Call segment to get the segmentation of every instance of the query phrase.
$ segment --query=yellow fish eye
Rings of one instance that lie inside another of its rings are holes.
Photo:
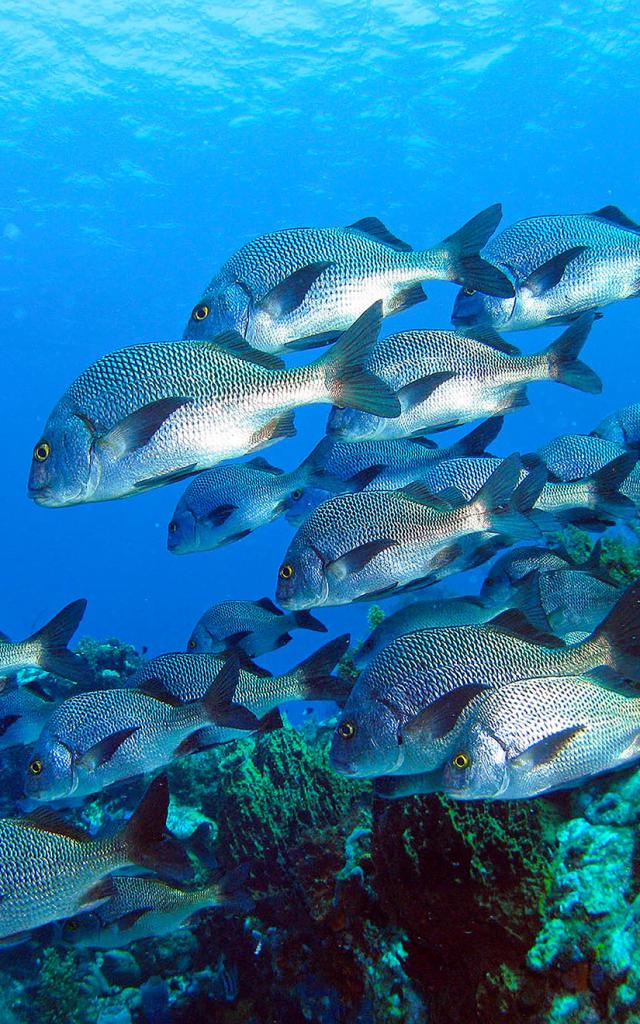
[[[351,721],[345,720],[337,726],[337,733],[342,739],[349,740],[355,735],[356,730],[354,725]]]
[[[201,321],[205,320],[208,316],[210,311],[208,306],[205,304],[199,304],[194,307],[192,313],[192,317],[197,321]]]
[[[294,574],[294,567],[289,563],[284,563],[279,570],[279,575],[280,579],[284,580],[288,580],[292,578]]]
[[[196,645],[196,641],[194,639],[190,639],[188,643],[188,648],[192,650],[195,649]]]
[[[463,770],[469,767],[471,763],[471,758],[466,752],[460,751],[453,757],[451,762],[454,767],[460,770]]]
[[[464,287],[463,292],[466,296],[472,296],[476,294],[476,289],[475,289],[468,287]]]
[[[42,760],[36,757],[30,763],[28,767],[29,773],[37,777],[42,772],[43,768],[43,764]]]
[[[35,448],[33,454],[34,459],[39,462],[43,462],[47,460],[51,453],[51,448],[48,442],[42,440]]]

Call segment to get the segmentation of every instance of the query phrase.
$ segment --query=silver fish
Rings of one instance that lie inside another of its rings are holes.
[[[635,403],[619,409],[602,420],[592,432],[595,435],[623,446],[628,449],[636,449],[640,447],[640,403]]]
[[[327,632],[326,627],[306,610],[285,614],[267,597],[254,602],[235,600],[226,601],[212,606],[199,619],[187,644],[187,651],[199,653],[225,654],[234,649],[251,659],[285,646],[292,638],[289,631],[295,629],[305,629],[317,632]]]
[[[252,346],[270,352],[307,347],[335,340],[337,332],[346,329],[374,300],[382,299],[384,316],[412,307],[427,298],[419,283],[433,279],[463,282],[468,286],[509,297],[514,291],[504,273],[480,259],[477,254],[501,220],[501,208],[498,203],[478,215],[437,246],[418,252],[391,234],[377,218],[368,217],[344,228],[295,228],[264,235],[244,245],[219,270],[192,311],[183,337],[202,340],[229,328],[237,330]]]
[[[242,738],[244,730],[258,729],[258,722],[253,713],[231,701],[238,682],[238,661],[230,658],[221,664],[210,685],[200,699],[179,706],[130,688],[86,692],[66,698],[50,717],[31,751],[25,773],[25,791],[28,797],[41,801],[84,796],[95,793],[116,782],[163,767],[184,751],[183,742],[209,724],[229,729],[236,738]]]
[[[442,772],[442,790],[456,799],[523,799],[562,787],[626,765],[640,757],[640,696],[618,691],[588,678],[570,677],[534,678],[513,682],[489,691],[478,698],[456,731],[454,750]],[[413,724],[413,729],[420,730],[419,716]]]
[[[277,602],[286,609],[299,609],[322,605],[342,604],[392,592],[420,580],[423,585],[454,571],[468,555],[460,541],[475,536],[480,541],[488,534],[498,534],[514,540],[536,536],[537,530],[524,515],[538,495],[523,495],[525,502],[514,496],[520,468],[519,457],[513,456],[503,462],[469,502],[463,502],[458,494],[436,497],[420,485],[394,492],[362,492],[335,497],[315,510],[297,532],[278,571]]]
[[[637,676],[640,671],[640,649],[637,636],[637,619],[640,608],[640,583],[625,591],[611,612],[586,641],[568,648],[555,638],[540,635],[519,613],[507,612],[489,624],[421,630],[395,639],[372,660],[360,676],[346,702],[332,739],[330,758],[333,767],[341,773],[356,776],[399,775],[428,772],[440,768],[449,756],[457,722],[486,690],[520,679],[553,676],[581,675],[599,670],[618,676]],[[418,715],[423,715],[420,735],[406,731],[407,724]],[[431,722],[427,736],[426,719]]]
[[[461,289],[454,304],[452,319],[455,325],[472,325],[488,321],[498,330],[522,330],[549,324],[565,323],[586,311],[599,309],[613,302],[638,295],[640,291],[640,228],[615,206],[607,206],[591,214],[538,216],[516,222],[490,241],[482,252],[485,258],[505,272],[514,286],[515,296],[505,299],[486,297],[472,288]]]
[[[368,371],[384,380],[396,393],[401,407],[400,415],[391,420],[354,410],[331,410],[327,432],[348,440],[396,438],[448,429],[478,419],[512,412],[528,404],[527,384],[536,381],[556,381],[590,394],[601,393],[601,379],[578,356],[593,324],[593,314],[585,314],[546,349],[532,355],[525,355],[489,328],[478,328],[467,333],[439,330],[408,331],[380,339],[365,360]]]
[[[446,447],[441,447],[424,437],[416,437],[387,440],[341,441],[332,437],[325,437],[310,454],[300,468],[306,468],[314,474],[323,469],[332,481],[342,481],[341,492],[346,493],[362,490],[392,490],[401,489],[416,480],[435,462],[463,456],[481,456],[497,436],[503,424],[502,417],[494,417],[484,422],[454,443]],[[339,489],[334,487],[332,492],[320,477],[308,482],[301,493],[292,494],[285,515],[289,523],[299,526],[318,505],[329,499]]]
[[[182,876],[188,873],[188,860],[178,844],[166,833],[166,819],[169,801],[167,779],[163,774],[151,783],[137,809],[122,830],[106,838],[91,839],[87,833],[65,821],[48,808],[41,808],[26,817],[0,820],[0,936],[16,938],[46,923],[73,915],[84,909],[96,908],[115,892],[107,876],[113,871],[131,865]]]
[[[512,599],[512,606],[520,607],[533,623],[546,622],[552,632],[566,641],[576,633],[589,634],[607,615],[620,597],[620,588],[601,579],[596,578],[588,571],[575,568],[549,570],[542,573],[535,571],[516,584]],[[543,617],[531,616],[531,609],[538,606]]]
[[[241,888],[247,876],[245,867],[227,874],[217,881],[195,889],[173,884],[159,878],[128,876],[111,876],[114,894],[96,910],[67,921],[63,933],[64,940],[78,947],[106,949],[121,948],[143,939],[160,937],[172,934],[189,923],[202,910],[217,908],[225,912],[249,913],[253,906],[253,899]]]
[[[56,699],[45,694],[44,690],[33,688],[31,684],[19,685],[15,683],[2,690],[0,698],[0,751],[16,746],[31,744],[37,739],[50,715],[60,703],[60,699]]]
[[[274,357],[250,351],[244,340],[232,335],[219,336],[214,342],[171,342],[134,346],[107,355],[85,370],[68,389],[50,415],[42,437],[34,448],[28,494],[40,504],[54,507],[121,497],[184,478],[221,461],[250,453],[294,434],[292,411],[295,407],[319,402],[353,404],[381,415],[398,415],[399,404],[388,387],[363,370],[363,360],[375,340],[380,325],[381,303],[377,303],[364,313],[329,351],[312,364],[287,370],[274,368]]]
[[[313,466],[308,462],[288,473],[271,465],[264,458],[258,457],[246,463],[218,466],[196,476],[180,498],[168,527],[168,550],[175,554],[184,554],[215,549],[225,544],[240,540],[258,528],[271,522],[300,501],[307,487],[322,487],[330,493],[341,491],[341,481],[333,479],[329,473],[320,466]]]
[[[76,630],[84,614],[87,602],[84,598],[70,603],[44,626],[25,640],[14,643],[7,639],[0,639],[0,671],[6,684],[6,673],[10,673],[21,668],[34,667],[77,683],[86,683],[92,680],[92,671],[82,657],[68,650],[67,646]]]
[[[571,434],[558,437],[539,448],[536,452],[523,456],[523,463],[528,469],[540,464],[545,466],[551,478],[566,482],[577,480],[587,477],[601,469],[608,463],[625,453],[625,447],[608,440],[590,435]]]
[[[528,576],[536,570],[541,572],[574,567],[574,563],[564,549],[534,546],[524,546],[507,552],[494,562],[486,577],[481,589],[480,597],[483,603],[506,607],[511,598],[514,584]],[[600,547],[595,555],[599,561]],[[583,568],[592,568],[591,562]]]

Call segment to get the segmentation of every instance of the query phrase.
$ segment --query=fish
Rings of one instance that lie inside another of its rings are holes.
[[[640,228],[617,207],[610,205],[592,213],[540,216],[523,219],[508,227],[488,243],[483,250],[483,257],[506,273],[514,287],[515,295],[509,298],[487,298],[472,287],[462,288],[455,299],[452,315],[453,324],[467,326],[487,322],[502,331],[524,330],[539,326],[567,323],[586,311],[596,311],[614,302],[640,294]]]
[[[423,629],[428,628],[474,624],[485,622],[497,613],[491,606],[487,607],[478,596],[463,596],[413,601],[402,606],[386,617],[369,635],[357,649],[353,659],[355,667],[361,669],[381,650],[397,637]]]
[[[174,554],[185,554],[211,550],[242,539],[258,528],[273,521],[302,498],[306,486],[321,487],[330,494],[341,491],[341,481],[335,480],[320,466],[312,466],[309,462],[288,473],[273,466],[260,456],[246,463],[218,466],[199,474],[192,480],[179,500],[168,526],[168,550]]]
[[[617,410],[602,420],[591,433],[595,436],[605,439],[633,450],[640,448],[640,403],[634,403]]]
[[[442,772],[442,791],[456,799],[524,799],[561,788],[628,764],[640,757],[640,697],[637,692],[626,692],[592,679],[575,676],[525,679],[492,689],[479,697],[457,728],[452,754]],[[409,728],[421,731],[419,715]]]
[[[489,328],[480,326],[467,332],[438,330],[417,330],[394,334],[380,340],[371,348],[365,363],[366,369],[386,382],[395,392],[401,408],[400,415],[389,420],[360,410],[331,410],[326,433],[344,440],[388,439],[441,431],[479,419],[509,413],[528,405],[527,384],[536,381],[555,381],[589,394],[600,394],[603,384],[596,373],[577,357],[593,325],[593,314],[585,314],[546,348],[532,355],[525,355]]]
[[[39,801],[78,798],[99,792],[109,785],[162,767],[184,752],[183,742],[209,724],[227,728],[237,739],[260,728],[257,718],[249,711],[232,700],[238,683],[239,667],[237,659],[230,658],[218,664],[210,684],[198,699],[184,704],[169,700],[166,694],[161,699],[130,687],[80,693],[64,699],[49,718],[30,752],[24,775],[24,789],[27,797]]]
[[[37,927],[99,906],[115,893],[109,874],[130,865],[178,877],[189,877],[189,860],[178,843],[166,830],[169,795],[166,775],[160,775],[151,782],[134,814],[120,831],[107,837],[91,838],[85,831],[66,821],[50,808],[40,808],[21,818],[0,819],[0,937],[8,941],[18,941]]]
[[[436,770],[455,752],[451,749],[457,722],[488,691],[519,679],[599,674],[602,678],[637,677],[640,670],[640,647],[637,624],[640,607],[640,583],[627,588],[606,618],[583,643],[565,647],[559,639],[539,633],[519,612],[507,612],[486,624],[425,629],[399,637],[384,648],[369,663],[356,682],[340,714],[331,742],[330,763],[337,772],[354,777],[372,777],[382,775],[408,775]],[[408,722],[422,714],[420,732],[405,731]],[[427,735],[427,718],[431,724]]]
[[[493,563],[481,587],[480,598],[485,604],[499,606],[503,610],[508,604],[513,592],[513,585],[537,570],[542,573],[552,570],[576,567],[564,548],[535,546],[530,545],[509,550]]]
[[[457,493],[435,496],[419,483],[399,491],[385,492],[362,492],[334,497],[317,508],[298,530],[278,571],[277,601],[286,610],[296,610],[323,605],[335,605],[390,594],[418,581],[425,585],[460,567],[469,554],[461,542],[475,535],[476,543],[489,534],[498,534],[513,541],[537,536],[537,528],[524,516],[538,494],[514,493],[520,470],[520,459],[515,455],[503,461],[470,501],[466,502]]]
[[[173,934],[180,928],[187,926],[199,912],[209,909],[218,909],[226,913],[248,914],[255,904],[243,887],[247,873],[245,865],[199,888],[190,888],[157,878],[120,875],[110,876],[114,893],[98,908],[68,920],[63,931],[63,940],[79,948],[105,949],[122,948],[140,940]]]
[[[212,606],[200,617],[187,643],[187,651],[197,653],[224,654],[236,649],[250,659],[283,647],[291,641],[290,629],[305,629],[317,632],[327,632],[326,626],[307,611],[285,614],[267,596],[254,602],[238,600],[225,601]]]
[[[609,440],[591,435],[572,434],[559,436],[533,452],[522,456],[523,464],[530,469],[542,464],[546,469],[550,480],[569,482],[579,480],[592,475],[616,458],[625,454],[625,447]]]
[[[12,642],[7,638],[0,640],[0,676],[6,682],[6,675],[22,668],[38,668],[74,682],[85,684],[92,680],[93,674],[87,662],[79,655],[68,650],[68,645],[84,614],[87,603],[85,599],[79,599],[66,606],[49,622],[23,641]]]
[[[388,386],[363,370],[363,361],[377,337],[381,319],[381,303],[371,306],[320,359],[305,366],[282,370],[276,356],[253,352],[243,339],[229,332],[210,342],[189,341],[152,343],[133,346],[105,355],[79,375],[55,406],[34,449],[28,486],[29,496],[40,505],[54,507],[116,499],[186,478],[221,461],[251,453],[295,433],[292,416],[296,407],[319,402],[353,404],[380,415],[398,415],[400,405]]]
[[[537,520],[543,529],[558,529],[558,522],[602,523],[606,524],[636,518],[638,504],[633,500],[636,495],[640,501],[640,485],[629,489],[629,494],[624,493],[625,486],[638,461],[636,453],[626,452],[585,479],[568,482],[548,481],[542,485],[534,505],[535,513],[548,513]],[[449,460],[435,464],[424,473],[421,481],[435,494],[454,488],[468,500],[487,480],[500,464],[500,459],[471,457]],[[536,466],[530,473],[537,474],[543,466]],[[523,469],[520,480],[527,479],[527,472]],[[546,481],[546,467],[543,475]]]
[[[462,281],[468,286],[507,296],[514,293],[506,274],[478,258],[479,251],[497,227],[503,213],[497,203],[468,221],[462,228],[433,248],[414,252],[411,246],[395,237],[378,218],[368,217],[342,228],[292,228],[261,236],[242,246],[216,274],[193,309],[183,336],[189,339],[206,340],[221,330],[234,329],[256,349],[272,353],[315,346],[335,340],[337,333],[347,328],[375,300],[382,300],[384,317],[408,308],[427,299],[420,283],[429,280]]]
[[[47,695],[43,689],[29,684],[19,685],[15,681],[2,690],[0,697],[0,751],[16,746],[32,744],[39,736],[45,723],[62,699]]]
[[[397,490],[417,480],[426,469],[435,462],[463,456],[479,456],[487,454],[485,449],[497,438],[503,423],[502,417],[494,417],[485,421],[450,446],[440,447],[425,437],[416,437],[387,440],[342,441],[328,436],[323,438],[302,465],[310,467],[313,474],[322,467],[332,481],[342,481],[342,493],[348,493],[363,490]],[[301,493],[293,494],[284,516],[291,525],[300,526],[316,507],[333,496],[321,479],[307,483]]]
[[[531,621],[535,621],[530,614],[530,608],[535,605],[539,607],[550,631],[565,640],[577,632],[589,634],[607,615],[620,597],[620,588],[601,579],[596,578],[588,571],[575,568],[563,568],[544,572],[534,571],[516,584],[512,600],[513,604],[525,610]]]
[[[262,732],[280,725],[276,712],[280,705],[292,701],[335,701],[343,704],[351,688],[350,681],[330,675],[348,648],[350,635],[345,634],[328,642],[287,673],[275,676],[255,665],[251,668],[241,662],[235,698],[240,704],[260,720]],[[129,683],[144,693],[176,702],[199,702],[226,662],[214,654],[177,652],[161,655],[143,664],[129,679]],[[187,753],[238,738],[238,732],[217,723],[187,737],[181,746],[180,753]]]

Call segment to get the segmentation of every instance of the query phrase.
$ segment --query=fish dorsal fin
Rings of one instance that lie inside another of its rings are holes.
[[[356,230],[367,235],[375,240],[383,243],[398,251],[407,252],[413,251],[413,247],[392,234],[382,221],[375,217],[365,217],[347,226],[347,230]]]
[[[451,732],[463,712],[475,698],[487,690],[487,686],[479,684],[472,684],[456,688],[440,697],[408,722],[401,730],[401,738],[418,736],[428,732],[430,739],[440,739]]]
[[[595,216],[617,225],[637,231],[640,231],[640,225],[627,216],[620,208],[614,205],[608,205],[598,210],[593,212],[592,216]]]
[[[279,616],[283,616],[284,614],[282,610],[276,606],[274,602],[269,597],[264,597],[253,602],[256,606]]]
[[[285,471],[272,465],[265,458],[257,456],[244,464],[256,470],[258,470],[275,476],[284,475]]]
[[[416,480],[406,485],[395,493],[411,502],[429,507],[439,511],[448,512],[461,507],[467,503],[460,491],[452,487],[447,488],[437,493],[433,493],[423,482]]]
[[[550,633],[545,633],[534,626],[523,611],[513,607],[501,613],[488,621],[486,626],[505,633],[519,637],[529,642],[554,649],[566,646],[561,639]]]
[[[62,817],[55,811],[47,807],[40,807],[31,812],[19,821],[22,826],[41,832],[47,832],[84,843],[91,842],[91,837],[84,829],[71,823]]]
[[[239,332],[230,330],[219,334],[209,341],[205,343],[228,352],[233,355],[246,361],[271,369],[281,369],[284,365],[283,360],[274,354],[258,350],[251,346]]]
[[[273,319],[278,319],[289,314],[301,305],[310,289],[323,272],[331,265],[331,261],[319,261],[301,268],[278,283],[259,300],[255,306]]]
[[[520,287],[527,290],[534,296],[539,296],[557,285],[560,281],[568,265],[586,251],[589,246],[575,246],[556,255],[530,273],[522,283]]]
[[[515,356],[521,355],[521,350],[516,346],[508,342],[489,324],[482,324],[472,327],[458,329],[455,333],[465,338],[476,341],[504,354]]]
[[[508,759],[509,766],[520,768],[537,768],[549,763],[578,735],[584,731],[585,726],[579,725],[565,728],[534,743],[514,757]]]

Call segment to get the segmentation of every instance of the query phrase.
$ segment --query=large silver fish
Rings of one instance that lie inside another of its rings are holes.
[[[217,654],[226,654],[235,649],[250,659],[285,646],[292,638],[289,631],[295,629],[305,629],[317,632],[327,632],[326,627],[306,610],[285,614],[267,597],[254,602],[235,600],[221,602],[209,608],[199,619],[191,634],[186,647],[189,652]]]
[[[89,666],[81,656],[68,650],[67,646],[76,630],[84,614],[87,602],[84,598],[70,603],[44,626],[25,640],[17,642],[12,642],[6,638],[0,639],[0,673],[4,680],[4,675],[21,668],[34,667],[78,683],[88,683],[93,677]]]
[[[603,386],[595,372],[577,358],[593,324],[593,314],[586,314],[545,349],[532,355],[525,355],[490,329],[483,328],[467,333],[439,330],[415,330],[392,335],[377,342],[366,359],[367,370],[385,381],[396,392],[401,408],[400,415],[391,420],[353,410],[331,410],[327,432],[346,440],[396,438],[448,429],[481,418],[504,414],[528,405],[527,384],[536,381],[556,381],[588,393],[598,394]]]
[[[453,752],[443,769],[441,789],[456,799],[518,799],[532,797],[626,765],[640,757],[640,696],[619,691],[587,678],[569,677],[533,678],[510,683],[479,696],[456,729]],[[404,731],[421,732],[421,719],[419,715]]]
[[[501,206],[497,204],[482,212],[437,246],[417,252],[396,237],[376,218],[365,218],[345,228],[295,228],[264,235],[244,245],[222,266],[193,310],[183,337],[202,340],[229,328],[237,330],[252,346],[270,352],[311,346],[334,340],[338,332],[347,328],[373,301],[382,300],[385,317],[414,305],[427,298],[419,283],[433,279],[454,281],[501,296],[511,296],[514,290],[504,273],[479,258],[478,253],[501,220]]]
[[[635,403],[619,409],[602,420],[592,432],[595,435],[623,446],[628,449],[636,449],[640,447],[640,403]]]
[[[197,888],[187,888],[158,878],[129,876],[112,876],[113,895],[94,911],[83,914],[67,922],[63,934],[64,940],[79,947],[105,949],[122,948],[140,940],[174,934],[176,930],[187,925],[202,910],[217,908],[225,912],[248,913],[253,906],[253,899],[241,887],[247,876],[245,867],[227,874],[219,880]]]
[[[489,321],[497,330],[520,330],[550,324],[566,323],[586,311],[595,311],[615,301],[636,296],[640,293],[640,228],[615,206],[608,206],[592,214],[538,216],[522,220],[510,226],[489,242],[483,251],[484,257],[507,274],[516,292],[511,298],[495,298],[483,295],[471,287],[462,288],[455,301],[452,317],[453,323],[461,327]]]
[[[0,751],[15,746],[32,744],[39,736],[47,720],[61,701],[50,696],[33,684],[19,685],[15,682],[2,690],[0,697]]]
[[[440,767],[451,753],[451,740],[458,719],[488,687],[495,687],[524,678],[579,675],[599,670],[619,676],[637,676],[640,671],[640,646],[637,623],[640,610],[640,584],[635,584],[622,595],[615,607],[587,640],[572,646],[549,646],[553,638],[539,636],[529,623],[510,612],[490,624],[421,630],[395,639],[369,663],[348,697],[331,742],[331,763],[335,769],[347,775],[368,776],[429,772]],[[404,732],[408,722],[420,714],[430,715],[431,727],[428,737],[424,728],[419,735]]]
[[[389,387],[363,370],[363,362],[378,333],[382,308],[379,302],[367,310],[329,352],[312,364],[287,370],[274,368],[274,357],[250,351],[243,340],[233,335],[219,336],[215,342],[182,341],[140,345],[117,351],[100,359],[81,374],[62,397],[48,419],[42,437],[34,448],[28,494],[40,504],[54,507],[121,497],[177,480],[222,461],[255,451],[294,433],[292,412],[295,407],[319,402],[352,404],[384,416],[398,414],[399,406]]]
[[[527,612],[532,607],[539,606],[548,625],[552,632],[566,641],[571,636],[578,632],[587,635],[604,619],[620,597],[621,589],[601,579],[596,578],[588,571],[575,568],[565,568],[542,572],[535,571],[515,586],[512,602]]]
[[[122,830],[108,837],[93,839],[85,832],[65,821],[49,808],[39,809],[26,817],[0,820],[0,937],[15,939],[46,923],[71,916],[83,910],[97,907],[115,893],[108,876],[112,871],[131,865],[182,876],[188,873],[188,860],[178,844],[166,833],[166,821],[169,799],[166,776],[160,776],[151,783],[136,811]]]
[[[130,688],[90,691],[66,698],[51,715],[31,751],[25,773],[25,789],[27,796],[41,801],[83,796],[97,792],[114,783],[164,766],[184,751],[184,742],[210,724],[226,728],[236,739],[259,726],[253,714],[232,701],[238,681],[238,663],[236,658],[221,662],[209,686],[199,699],[181,705]]]
[[[522,513],[529,510],[539,492],[514,495],[520,469],[518,455],[503,461],[470,501],[466,502],[457,494],[436,497],[419,485],[405,490],[388,492],[362,492],[335,497],[317,508],[299,529],[288,549],[278,574],[277,601],[285,609],[299,609],[322,605],[343,604],[395,591],[419,580],[425,585],[457,569],[468,555],[462,542],[475,535],[478,541],[488,534],[507,536],[512,540],[531,538],[537,534],[536,528]]]
[[[536,452],[523,456],[523,463],[528,469],[540,464],[545,466],[551,479],[556,479],[566,482],[578,480],[592,475],[616,458],[625,453],[625,447],[612,441],[591,435],[570,434],[558,437],[538,448]]]

